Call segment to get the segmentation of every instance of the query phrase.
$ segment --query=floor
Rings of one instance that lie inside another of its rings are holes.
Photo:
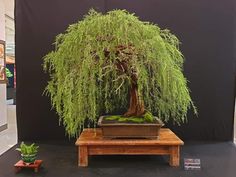
[[[236,163],[236,149],[233,143],[227,142],[185,142],[185,145],[181,149],[181,160],[180,167],[174,168],[168,166],[168,156],[93,156],[89,158],[89,165],[87,168],[77,167],[77,149],[74,144],[70,144],[63,142],[39,142],[36,144],[40,146],[38,158],[43,160],[43,165],[39,172],[36,174],[30,169],[25,169],[16,174],[15,174],[13,166],[20,158],[19,152],[15,151],[17,141],[16,114],[15,115],[16,109],[15,105],[8,105],[7,111],[8,115],[8,129],[0,132],[0,177],[11,177],[16,176],[25,177],[30,176],[49,177],[53,176],[62,177],[66,176],[69,177],[77,176],[82,177],[111,177],[109,176],[118,177],[142,177],[146,176],[151,177],[157,176],[166,177],[196,177],[200,176],[209,177],[235,177],[236,171],[235,165]],[[183,162],[184,158],[197,158],[201,159],[201,170],[195,170],[185,171],[183,167]],[[236,142],[236,131],[234,132],[235,138],[235,144]],[[236,121],[233,128],[236,130]]]
[[[0,132],[0,155],[2,154],[15,145],[16,145],[17,141],[17,134],[16,117],[16,105],[7,105],[7,110],[8,124],[8,128],[5,130]]]
[[[236,146],[236,117],[235,117],[234,130],[234,142]]]
[[[234,117],[234,142],[236,145],[236,102],[235,100],[235,104]]]
[[[89,158],[89,167],[77,167],[77,149],[74,144],[67,144],[60,142],[38,142],[39,150],[38,159],[42,159],[43,161],[42,167],[37,174],[31,169],[23,169],[17,174],[15,174],[13,166],[20,158],[19,152],[15,151],[16,146],[0,156],[0,177],[11,177],[15,176],[22,177],[34,176],[43,177],[115,177],[161,177],[235,177],[236,171],[235,165],[236,163],[236,149],[232,142],[185,142],[185,145],[181,149],[181,160],[180,167],[170,167],[168,164],[169,156],[157,156],[153,155],[137,156],[93,156]],[[183,158],[199,158],[201,161],[201,170],[191,170],[185,171],[183,167]]]

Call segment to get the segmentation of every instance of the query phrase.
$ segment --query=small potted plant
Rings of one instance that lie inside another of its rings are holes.
[[[20,148],[15,149],[20,152],[21,152],[21,157],[23,161],[23,162],[28,164],[33,163],[35,162],[38,151],[39,146],[36,146],[34,143],[30,145],[28,145],[23,142],[20,144]]]

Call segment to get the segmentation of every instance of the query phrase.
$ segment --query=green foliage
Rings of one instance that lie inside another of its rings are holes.
[[[14,76],[13,75],[8,68],[4,68],[6,69],[6,77],[10,78],[10,77]]]
[[[149,122],[153,122],[154,121],[154,117],[151,112],[147,111],[143,116],[145,121]]]
[[[113,116],[108,116],[104,119],[109,120],[117,120],[119,122],[127,122],[142,123],[146,121],[142,118],[144,117],[126,117],[119,115],[111,115]]]
[[[151,113],[147,111],[143,116],[139,117],[134,116],[130,117],[126,117],[121,115],[116,115],[106,116],[105,119],[108,120],[116,120],[120,122],[130,122],[139,123],[150,122],[154,122],[154,117]]]
[[[162,30],[157,25],[141,21],[135,16],[123,10],[117,10],[111,11],[104,15],[93,10],[91,10],[83,20],[69,26],[65,33],[57,36],[55,42],[55,50],[46,55],[44,59],[44,68],[50,75],[50,80],[46,88],[46,93],[50,96],[52,105],[56,110],[69,136],[77,136],[87,118],[91,123],[96,123],[97,117],[102,113],[111,113],[128,107],[128,101],[129,88],[131,84],[131,74],[134,70],[138,79],[138,84],[139,98],[144,100],[145,108],[156,115],[165,122],[171,120],[179,124],[186,121],[187,110],[192,107],[196,114],[196,110],[192,102],[187,85],[187,81],[183,74],[183,56],[179,49],[179,41],[176,36],[172,34],[166,29]],[[125,74],[120,72],[122,68],[118,68],[117,63],[126,61],[127,67],[127,71]]]
[[[17,151],[21,152],[21,154],[26,155],[32,155],[37,154],[39,146],[36,146],[34,143],[30,145],[28,145],[23,142],[21,142],[20,147],[21,148],[16,148]]]

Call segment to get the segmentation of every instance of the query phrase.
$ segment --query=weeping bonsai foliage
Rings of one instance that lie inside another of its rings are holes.
[[[116,110],[126,109],[123,115],[127,117],[138,116],[142,116],[148,111],[156,114],[164,122],[171,120],[177,124],[181,124],[187,120],[187,110],[192,107],[196,114],[196,110],[191,99],[187,85],[187,81],[182,72],[183,68],[183,56],[179,48],[180,43],[176,36],[172,34],[166,29],[162,30],[157,25],[141,21],[135,16],[124,10],[117,10],[111,11],[104,15],[93,10],[90,11],[83,20],[69,26],[65,33],[57,36],[55,42],[55,50],[46,55],[44,59],[44,70],[50,74],[50,80],[46,88],[46,91],[50,97],[52,105],[55,109],[69,136],[76,136],[83,127],[85,119],[96,124],[97,117],[105,112],[110,114]]]

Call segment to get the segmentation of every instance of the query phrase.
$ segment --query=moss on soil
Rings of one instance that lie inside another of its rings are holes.
[[[144,115],[140,117],[134,116],[130,117],[126,117],[122,115],[115,115],[107,116],[106,115],[105,120],[117,120],[119,122],[130,122],[139,123],[150,122],[154,122],[154,117],[151,113],[147,111]]]

